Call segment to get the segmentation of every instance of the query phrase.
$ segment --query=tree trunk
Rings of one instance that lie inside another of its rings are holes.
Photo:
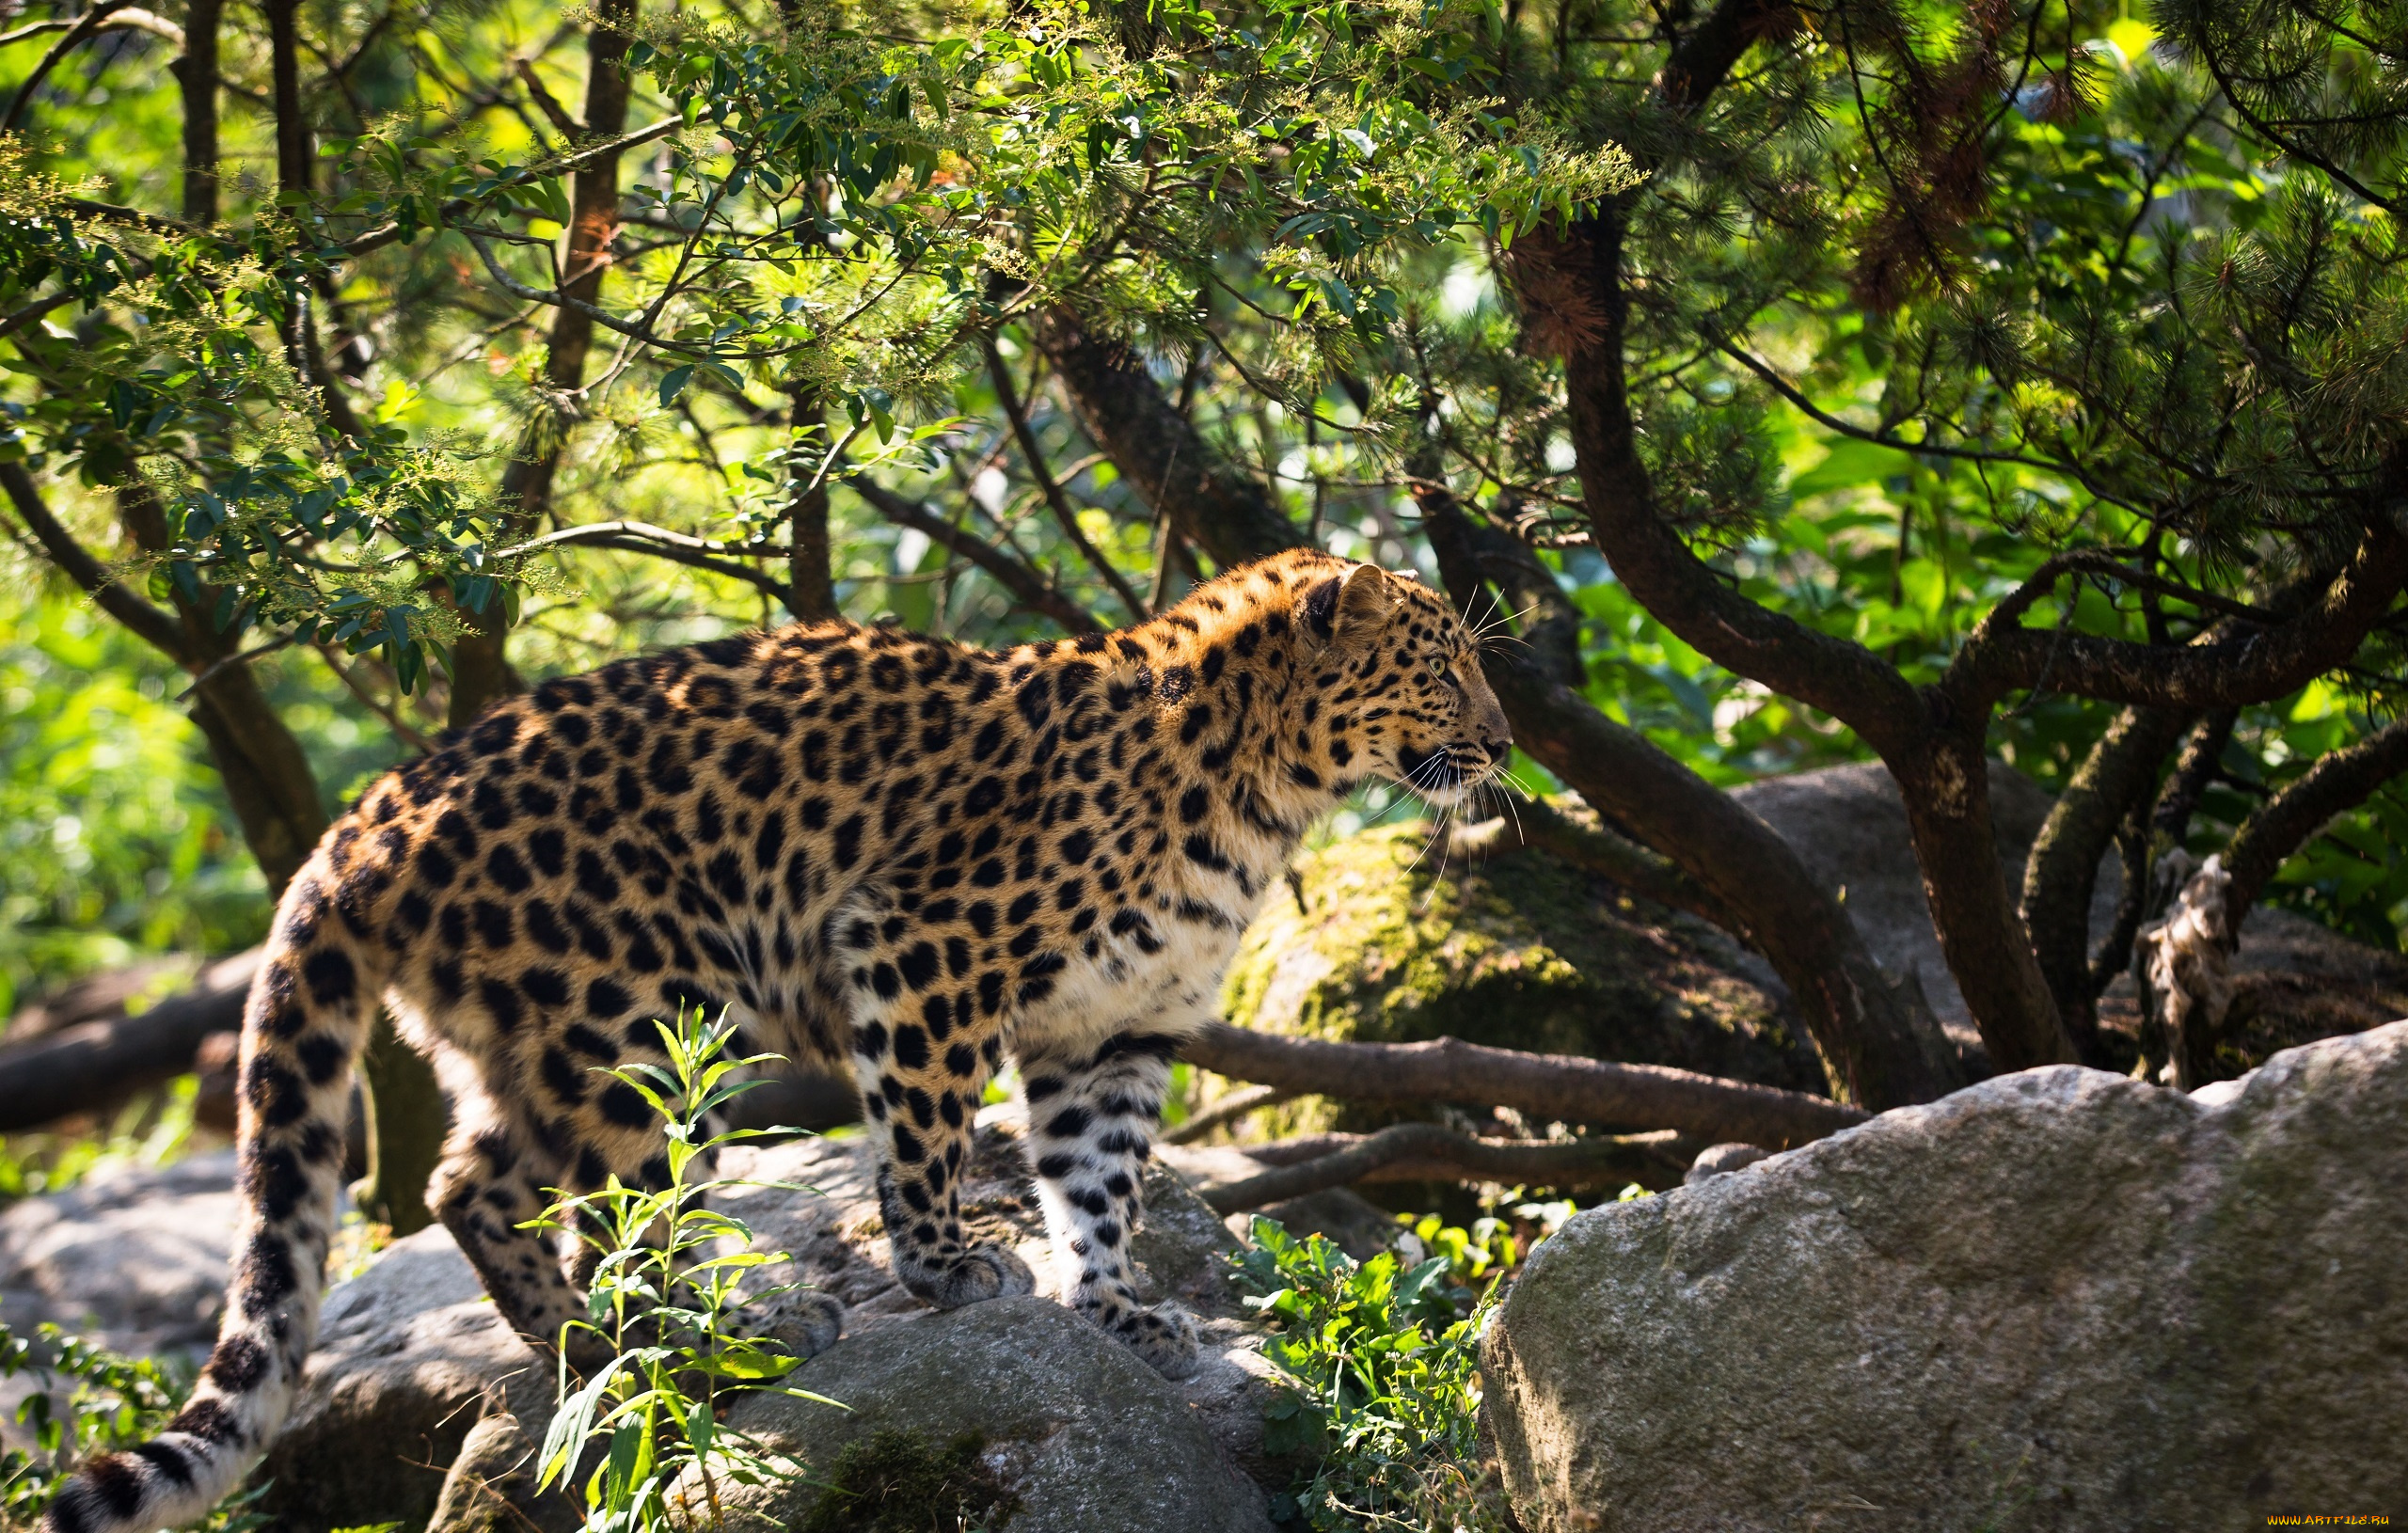
[[[217,108],[219,37],[223,0],[188,0],[184,25],[185,52],[175,67],[182,97],[183,157],[182,208],[185,222],[206,229],[215,224],[218,215],[219,146]]]
[[[373,1149],[370,1178],[357,1191],[361,1210],[369,1219],[388,1225],[396,1239],[416,1232],[434,1222],[423,1194],[441,1155],[448,1119],[445,1098],[429,1063],[397,1035],[390,1019],[380,1012],[360,1066],[373,1116]]]
[[[1265,486],[1225,459],[1169,401],[1135,353],[1124,342],[1095,335],[1069,309],[1057,308],[1038,315],[1032,328],[1087,432],[1151,507],[1168,516],[1178,534],[1204,549],[1222,568],[1299,545],[1304,536]]]
[[[1988,761],[1980,728],[1933,735],[1913,757],[1884,756],[1899,783],[1926,896],[1945,959],[1977,1019],[1994,1068],[2004,1072],[2078,1060],[2010,893],[1996,847],[1988,784]]]
[[[787,603],[796,619],[808,623],[832,622],[841,616],[833,588],[827,464],[812,466],[790,462],[789,539],[791,547]],[[807,439],[816,443],[824,459],[832,446],[827,434],[824,404],[816,386],[798,387],[793,393],[790,425],[797,445]]]
[[[2030,851],[2024,872],[2020,911],[2047,983],[2079,1057],[2088,1064],[2098,1062],[2096,992],[2092,987],[2088,919],[2099,865],[2121,825],[2136,817],[2154,792],[2160,766],[2189,723],[2189,716],[2175,710],[2127,708],[2118,715],[2079,766],[2052,808]]]
[[[589,315],[564,304],[554,311],[545,372],[547,401],[517,458],[504,474],[500,499],[514,507],[505,536],[516,538],[531,534],[550,512],[554,483],[569,427],[583,415],[584,376],[594,327]],[[562,294],[589,305],[598,304],[619,223],[621,153],[599,154],[578,169],[572,182],[572,213],[562,268]],[[494,702],[525,689],[506,653],[507,611],[498,593],[483,613],[463,611],[467,630],[454,646],[447,723],[463,729]],[[588,143],[606,140],[625,133],[630,80],[622,63],[631,40],[625,28],[636,13],[635,0],[599,0],[588,41],[589,66],[583,121]]]

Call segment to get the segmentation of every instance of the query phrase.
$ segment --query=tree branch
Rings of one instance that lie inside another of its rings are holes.
[[[1123,342],[1095,337],[1069,309],[1057,307],[1037,315],[1031,327],[1091,437],[1102,448],[1149,503],[1168,515],[1180,535],[1204,549],[1223,568],[1296,545],[1302,535],[1266,487],[1225,459],[1169,401],[1136,355]]]
[[[65,36],[48,50],[19,87],[0,123],[0,134],[19,129],[24,112],[43,80],[61,60],[82,43],[99,31],[110,14],[124,8],[127,0],[101,0],[68,28]]]
[[[1971,698],[1987,703],[2014,690],[2052,690],[2132,705],[2201,711],[2273,701],[2349,662],[2368,632],[2384,618],[2408,578],[2408,539],[2392,523],[2394,494],[2378,493],[2374,512],[2350,561],[2314,603],[2279,624],[2238,636],[2222,627],[2188,645],[2152,645],[2058,630],[2030,629],[2020,625],[2020,608],[2004,603],[1984,618],[1950,667],[1951,677],[1965,677]]]
[[[86,550],[50,513],[34,480],[21,463],[0,464],[0,480],[20,518],[60,569],[116,620],[179,664],[191,669],[195,662],[182,625],[176,617],[146,601]]]
[[[2090,985],[2089,914],[2099,864],[2129,813],[2152,796],[2162,763],[2190,723],[2191,716],[2172,709],[2124,709],[2092,748],[2059,796],[2026,858],[2020,909],[2039,963],[2076,1048],[2086,1062],[2097,1060],[2096,993]]]
[[[1198,1194],[1217,1212],[1226,1215],[1360,1181],[1478,1180],[1570,1189],[1639,1183],[1656,1189],[1676,1186],[1703,1143],[1670,1131],[1570,1142],[1481,1140],[1430,1123],[1404,1123],[1367,1135],[1327,1134],[1243,1147],[1251,1159],[1272,1162],[1275,1168],[1235,1182],[1203,1186]]]
[[[845,481],[888,521],[917,530],[983,570],[1024,607],[1048,616],[1071,633],[1102,632],[1103,624],[1026,566],[989,544],[950,525],[944,518],[858,474]]]
[[[1511,1107],[1542,1119],[1593,1126],[1676,1130],[1707,1142],[1743,1142],[1782,1149],[1814,1140],[1866,1119],[1866,1113],[1812,1096],[1667,1068],[1496,1049],[1450,1038],[1410,1045],[1350,1043],[1285,1037],[1213,1023],[1181,1048],[1185,1058],[1232,1079],[1364,1103],[1464,1102]]]
[[[2400,719],[2349,746],[2326,752],[2308,770],[2251,814],[2234,834],[2223,860],[2231,881],[2226,897],[2228,929],[2235,933],[2283,862],[2338,814],[2357,805],[2408,767],[2408,719]]]

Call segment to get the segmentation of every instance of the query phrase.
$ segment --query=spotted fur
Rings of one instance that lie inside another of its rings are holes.
[[[331,830],[285,895],[246,1014],[241,1076],[242,1224],[227,1320],[190,1404],[158,1441],[88,1463],[48,1514],[49,1533],[133,1533],[194,1518],[230,1489],[283,1421],[312,1339],[340,1172],[350,1075],[380,999],[446,1084],[454,1122],[429,1199],[514,1328],[547,1348],[581,1311],[578,1268],[522,1227],[560,1190],[664,1177],[661,1129],[641,1096],[599,1071],[661,1056],[654,1020],[693,1004],[742,1018],[746,1046],[850,1068],[883,1158],[878,1184],[897,1274],[939,1308],[1030,1290],[1031,1272],[1005,1247],[971,1243],[959,1220],[958,1182],[984,1085],[1009,1053],[1025,1082],[1033,1166],[1072,1305],[1172,1377],[1194,1367],[1194,1323],[1176,1305],[1141,1306],[1128,1253],[1149,1138],[1179,1042],[1208,1019],[1233,946],[1310,822],[1363,777],[1386,774],[1445,801],[1502,765],[1509,731],[1451,609],[1410,578],[1303,550],[1238,569],[1133,630],[990,654],[891,629],[832,624],[744,635],[555,681],[488,711],[464,736],[383,779]],[[828,1301],[793,1329],[806,1350],[834,1338],[841,1313]]]

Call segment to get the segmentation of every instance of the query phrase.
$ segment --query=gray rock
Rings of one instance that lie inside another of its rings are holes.
[[[165,1168],[129,1168],[100,1174],[61,1193],[22,1200],[0,1209],[0,1320],[24,1335],[47,1320],[119,1352],[198,1363],[212,1343],[222,1309],[236,1209],[233,1152],[197,1155]],[[0,1380],[0,1445],[28,1446],[29,1437],[16,1421],[16,1410],[40,1383],[31,1373]]]
[[[843,1401],[848,1410],[769,1396],[753,1397],[731,1411],[727,1426],[825,1475],[849,1446],[895,1431],[931,1452],[970,1438],[981,1467],[1001,1493],[1018,1503],[1007,1523],[1015,1533],[1267,1533],[1266,1498],[1185,1400],[1126,1349],[1050,1300],[1029,1297],[989,1302],[842,1342],[788,1376],[794,1385]],[[829,1491],[808,1479],[788,1484],[727,1491],[731,1528],[760,1533],[797,1525]]]
[[[1736,1171],[1769,1158],[1770,1152],[1758,1146],[1734,1143],[1714,1145],[1700,1152],[1684,1177],[1685,1185],[1693,1185],[1709,1177]]]
[[[554,1369],[509,1331],[447,1232],[437,1225],[394,1243],[359,1275],[328,1293],[319,1334],[295,1405],[261,1472],[273,1484],[262,1505],[290,1528],[332,1528],[398,1520],[417,1523],[434,1511],[450,1466],[481,1419],[498,1412],[513,1412],[539,1440],[554,1397]]]
[[[1529,1533],[1617,1529],[2199,1529],[2263,1526],[2268,1513],[2401,1513],[2408,1502],[2408,1022],[2283,1052],[2240,1084],[2199,1098],[2065,1066],[2005,1076],[1692,1188],[1580,1214],[1534,1254],[1485,1342],[1486,1405],[1508,1486]]]
[[[848,1339],[797,1374],[795,1383],[858,1406],[876,1402],[879,1420],[943,1431],[933,1442],[975,1430],[995,1441],[1023,1501],[1015,1527],[1149,1525],[1082,1522],[1094,1509],[1069,1495],[1074,1466],[1114,1460],[1143,1435],[1149,1459],[1202,1505],[1238,1508],[1206,1527],[1255,1525],[1263,1493],[1246,1476],[1283,1484],[1285,1469],[1264,1460],[1262,1410],[1269,1368],[1226,1280],[1220,1256],[1236,1242],[1181,1178],[1159,1166],[1149,1175],[1147,1222],[1133,1242],[1149,1298],[1179,1297],[1201,1319],[1204,1363],[1193,1378],[1170,1384],[1057,1304],[1058,1281],[1010,1114],[989,1111],[964,1177],[965,1220],[981,1237],[1012,1242],[1038,1273],[1040,1299],[938,1317],[903,1290],[891,1272],[863,1138],[823,1138],[727,1151],[714,1204],[750,1225],[755,1248],[790,1254],[792,1270],[769,1270],[765,1282],[806,1281],[848,1303]],[[275,1483],[263,1505],[290,1528],[428,1520],[441,1499],[449,1533],[494,1525],[547,1525],[564,1511],[558,1496],[535,1498],[517,1445],[540,1443],[551,1414],[555,1374],[505,1327],[447,1233],[436,1227],[396,1243],[356,1278],[333,1289],[295,1410],[265,1469]],[[850,1439],[798,1418],[791,1433],[814,1471]],[[1008,1352],[1035,1395],[1021,1400],[1018,1384],[976,1373]],[[948,1363],[953,1336],[987,1362]],[[914,1381],[907,1387],[872,1386],[890,1371]],[[1060,1419],[1040,1432],[1040,1405]]]
[[[146,1356],[203,1354],[214,1336],[226,1286],[237,1201],[233,1189],[234,1153],[230,1149],[195,1156],[163,1168],[126,1169],[96,1176],[60,1194],[20,1201],[0,1210],[0,1315],[21,1329],[50,1320],[119,1351]]]

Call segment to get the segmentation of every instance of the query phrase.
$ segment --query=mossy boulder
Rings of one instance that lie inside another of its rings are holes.
[[[1472,866],[1446,865],[1426,824],[1376,828],[1299,855],[1286,891],[1276,892],[1245,935],[1226,981],[1225,1014],[1236,1024],[1275,1033],[1340,1040],[1410,1042],[1450,1035],[1481,1044],[1673,1067],[1792,1089],[1823,1091],[1821,1065],[1763,968],[1705,925],[1635,901],[1610,885],[1544,852],[1521,849]],[[1286,1106],[1271,1121],[1282,1131],[1366,1125],[1373,1119],[1318,1102]]]

